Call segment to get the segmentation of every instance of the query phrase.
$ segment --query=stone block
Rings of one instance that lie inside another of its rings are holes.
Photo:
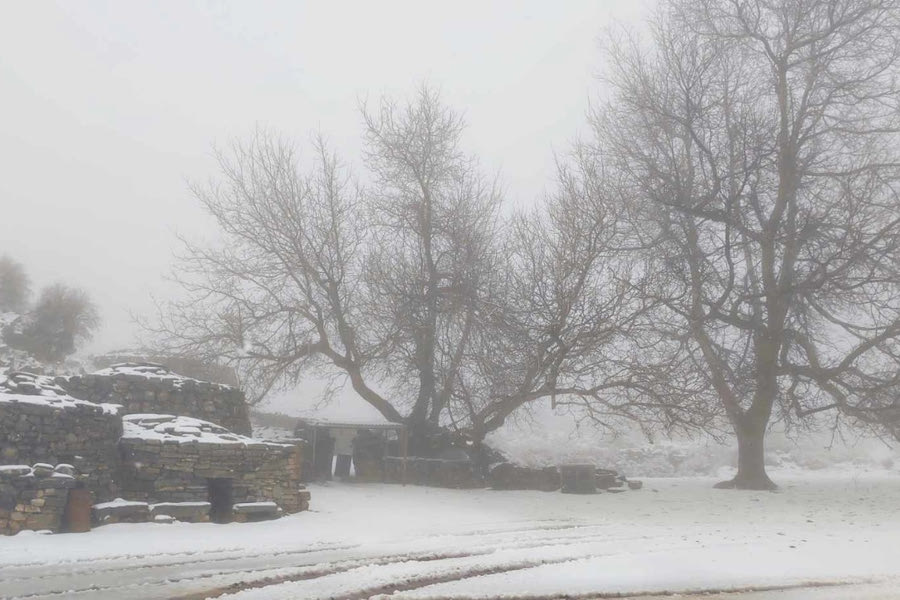
[[[150,505],[150,512],[153,517],[160,515],[167,515],[180,520],[184,520],[192,522],[199,522],[208,521],[209,511],[211,506],[209,502],[164,502]]]
[[[134,501],[127,501],[119,499],[110,502],[97,504],[92,507],[92,521],[99,524],[118,522],[138,523],[150,520],[150,513],[149,506],[146,502]]]

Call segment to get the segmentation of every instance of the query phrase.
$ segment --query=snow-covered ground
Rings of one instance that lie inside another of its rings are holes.
[[[704,591],[720,594],[742,589],[739,599],[830,600],[849,598],[883,599],[900,597],[900,473],[887,471],[851,474],[773,472],[782,489],[774,493],[713,490],[709,478],[648,479],[642,491],[585,496],[523,491],[457,490],[374,484],[335,484],[312,486],[313,510],[274,521],[251,524],[116,524],[82,534],[48,536],[31,533],[0,539],[0,597],[99,599],[199,598],[215,595],[233,599],[393,598],[590,598]]]

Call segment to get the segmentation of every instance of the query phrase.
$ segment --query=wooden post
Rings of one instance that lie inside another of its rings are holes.
[[[315,481],[317,478],[316,449],[317,441],[317,427],[313,426],[312,442],[311,463],[311,470],[310,481]]]
[[[401,430],[401,452],[402,456],[401,475],[401,483],[405,486],[407,482],[407,470],[408,448],[408,433],[406,428],[404,425]]]

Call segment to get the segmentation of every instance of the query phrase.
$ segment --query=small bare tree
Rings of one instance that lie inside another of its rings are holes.
[[[622,178],[623,193],[637,199],[634,225],[649,241],[646,266],[653,282],[652,293],[664,308],[655,319],[668,338],[689,340],[671,348],[692,362],[697,380],[707,384],[709,403],[697,403],[697,410],[726,416],[738,438],[738,475],[722,486],[758,489],[774,487],[764,468],[764,435],[772,418],[803,419],[828,410],[895,435],[900,434],[900,237],[900,88],[897,83],[900,30],[897,2],[890,0],[674,0],[665,4],[654,26],[649,50],[636,43],[618,45],[610,59],[614,99],[596,115],[597,149]]]

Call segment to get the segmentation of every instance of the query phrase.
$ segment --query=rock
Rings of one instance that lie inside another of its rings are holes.
[[[130,501],[126,501],[118,497],[116,500],[105,503],[95,504],[92,508],[92,521],[99,524],[123,522],[134,523],[147,522],[150,518],[150,513],[149,506],[146,502]]]
[[[150,505],[150,513],[154,518],[158,515],[166,515],[181,520],[196,522],[208,521],[211,504],[208,502],[167,502]]]
[[[4,465],[0,467],[0,480],[7,479],[17,478],[21,476],[31,474],[32,470],[30,466],[26,465]]]
[[[169,515],[163,514],[158,514],[153,517],[153,523],[159,523],[164,524],[177,522],[175,518]]]
[[[597,492],[596,471],[595,466],[588,464],[569,464],[560,466],[560,471],[562,482],[562,487],[561,491],[564,493],[587,494],[592,494]]]
[[[69,464],[61,463],[56,466],[54,470],[57,473],[74,477],[75,475],[75,467]]]
[[[32,470],[33,474],[37,477],[48,477],[54,474],[54,468],[52,465],[45,463],[37,463],[33,465]]]
[[[618,486],[620,483],[616,473],[600,472],[596,473],[596,484],[597,488],[603,490]]]
[[[281,512],[280,508],[273,502],[256,502],[254,503],[240,503],[233,505],[233,510],[234,514],[242,515],[246,515],[249,520],[260,520],[277,518]]]
[[[628,480],[627,484],[629,489],[634,490],[638,490],[642,489],[643,486],[643,482],[639,480]]]

